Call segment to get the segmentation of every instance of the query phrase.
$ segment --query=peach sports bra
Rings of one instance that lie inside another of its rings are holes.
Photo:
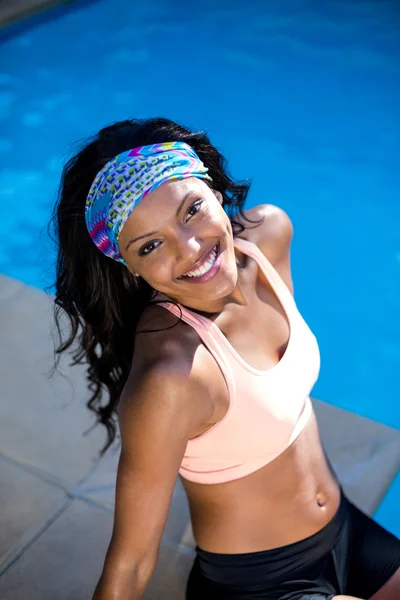
[[[320,356],[317,340],[299,312],[292,294],[278,273],[258,247],[252,242],[235,237],[234,243],[237,248],[254,259],[264,273],[282,306],[289,322],[290,336],[286,350],[279,363],[267,370],[259,370],[249,365],[233,347],[217,325],[211,320],[181,305],[182,320],[194,328],[204,344],[215,358],[225,379],[229,394],[229,405],[225,416],[217,423],[204,433],[188,442],[179,473],[184,479],[203,484],[221,483],[243,477],[270,463],[290,446],[301,432],[312,412],[310,393],[318,377],[320,365]],[[160,305],[179,317],[181,313],[178,307],[161,294],[161,298],[165,298]]]

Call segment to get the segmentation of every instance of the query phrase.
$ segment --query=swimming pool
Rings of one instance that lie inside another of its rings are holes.
[[[120,0],[98,0],[73,11],[54,12],[51,19],[36,20],[34,26],[14,31],[3,41],[0,79],[1,157],[0,190],[3,227],[0,249],[0,271],[41,289],[52,283],[52,251],[44,231],[56,193],[62,163],[72,150],[72,142],[88,136],[107,123],[132,116],[168,116],[192,127],[207,129],[214,143],[227,155],[233,175],[254,180],[247,206],[271,202],[282,206],[293,219],[295,231],[292,260],[296,297],[301,310],[320,341],[323,370],[313,394],[333,404],[397,428],[400,424],[399,380],[400,350],[400,323],[398,316],[400,289],[400,162],[399,75],[400,25],[393,0],[350,2],[331,0],[318,8],[296,0],[274,1],[203,0],[183,10],[180,1],[162,0],[136,5]]]

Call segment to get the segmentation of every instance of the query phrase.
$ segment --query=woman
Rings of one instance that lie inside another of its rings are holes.
[[[118,469],[114,528],[101,577],[94,594],[94,600],[136,600],[141,598],[154,569],[178,471],[189,499],[197,555],[187,585],[187,600],[219,599],[324,600],[354,597],[387,600],[400,598],[400,542],[347,501],[325,456],[309,396],[319,372],[319,353],[316,339],[300,315],[293,300],[289,261],[292,228],[288,216],[276,206],[264,205],[242,212],[249,185],[235,183],[226,173],[224,160],[204,133],[194,133],[166,119],[124,121],[103,129],[65,167],[55,218],[59,244],[56,305],[69,315],[73,330],[58,350],[63,352],[78,340],[75,362],[87,361],[92,396],[88,404],[108,430],[108,447],[115,437],[117,413],[122,445]]]

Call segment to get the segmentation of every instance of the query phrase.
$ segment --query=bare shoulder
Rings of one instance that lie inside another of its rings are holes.
[[[203,421],[203,415],[201,409],[201,403],[196,400],[202,394],[201,381],[188,377],[188,373],[183,364],[170,357],[155,361],[139,371],[133,369],[130,377],[121,395],[119,411],[119,421],[122,440],[125,446],[129,448],[133,433],[137,435],[146,430],[150,435],[154,435],[167,428],[172,436],[179,431],[188,440]]]
[[[293,226],[289,216],[284,210],[277,206],[270,204],[261,204],[243,212],[245,216],[255,224],[250,223],[245,219],[237,220],[245,226],[245,231],[240,236],[256,244],[274,265],[287,257],[289,253],[293,232]]]
[[[219,376],[218,368],[193,329],[160,306],[148,306],[138,324],[138,330],[144,332],[137,334],[133,359],[130,373],[121,396],[119,414],[119,418],[122,438],[124,426],[129,430],[129,423],[137,423],[146,420],[160,419],[167,423],[183,421],[191,437],[212,421],[215,408],[215,399],[219,386],[213,384]]]

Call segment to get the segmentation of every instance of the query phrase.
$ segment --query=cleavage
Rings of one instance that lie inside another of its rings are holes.
[[[278,364],[287,350],[290,334],[290,326],[283,307],[268,282],[252,280],[247,272],[243,282],[243,290],[248,300],[247,307],[232,305],[227,312],[216,317],[214,321],[234,349],[248,365],[259,370],[269,370]]]

